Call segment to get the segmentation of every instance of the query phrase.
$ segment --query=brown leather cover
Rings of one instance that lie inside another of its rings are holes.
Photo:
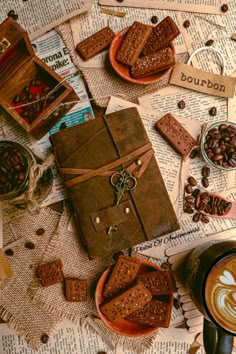
[[[179,226],[154,155],[153,154],[144,172],[138,180],[135,190],[125,192],[118,206],[115,206],[116,198],[116,191],[110,182],[110,176],[96,176],[69,187],[68,189],[71,201],[75,211],[77,222],[90,259],[108,255],[177,230]],[[149,140],[138,112],[136,108],[128,108],[105,116],[58,132],[49,137],[54,148],[59,168],[96,169],[112,162],[147,144]],[[136,158],[112,170],[120,171],[129,166],[140,157]],[[106,234],[110,225],[118,225],[117,232],[112,231],[110,235]],[[73,179],[76,175],[64,175],[65,181]],[[124,211],[129,206],[130,214],[124,214]],[[100,218],[101,223],[95,224],[96,217]]]

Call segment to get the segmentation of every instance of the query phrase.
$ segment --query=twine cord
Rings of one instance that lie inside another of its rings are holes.
[[[20,204],[24,204],[29,211],[32,212],[37,211],[39,208],[38,196],[36,192],[38,187],[39,182],[44,173],[51,167],[55,159],[53,154],[49,154],[45,159],[43,163],[41,164],[37,163],[36,159],[32,155],[32,164],[30,168],[28,186],[24,193],[20,196],[12,199],[11,198],[10,203],[15,205]],[[43,193],[46,193],[46,189],[45,192]]]

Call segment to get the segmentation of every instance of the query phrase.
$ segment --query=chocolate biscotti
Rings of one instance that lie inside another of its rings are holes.
[[[147,40],[152,31],[152,27],[148,25],[146,25],[137,21],[135,21],[129,29],[117,52],[116,57],[117,60],[122,63],[128,66],[133,66],[137,60],[139,56],[142,51]]]
[[[131,69],[131,74],[133,78],[145,77],[152,74],[165,70],[171,67],[175,64],[175,60],[173,52],[170,47],[165,48],[159,51],[143,57],[139,58]]]
[[[180,32],[178,28],[173,19],[169,16],[165,18],[158,24],[153,28],[152,32],[147,41],[143,49],[143,55],[147,55],[155,52],[161,49],[166,47],[178,36]]]
[[[196,145],[196,141],[180,123],[169,113],[168,113],[159,120],[157,122],[155,126],[158,131],[169,143],[178,153],[184,157],[188,155],[192,148]]]
[[[140,268],[141,262],[137,259],[121,255],[118,259],[113,269],[103,292],[103,296],[105,297],[109,297],[114,295],[124,289],[133,282]]]
[[[130,288],[114,298],[100,306],[100,310],[107,319],[112,322],[116,321],[127,316],[138,309],[142,307],[151,301],[152,297],[151,293],[140,283],[134,285]]]

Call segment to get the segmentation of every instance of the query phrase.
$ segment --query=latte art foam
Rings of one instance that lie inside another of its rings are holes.
[[[208,309],[212,316],[219,325],[225,329],[235,334],[236,334],[236,256],[234,255],[226,258],[217,264],[213,268],[208,276],[206,284],[205,291],[206,302]]]

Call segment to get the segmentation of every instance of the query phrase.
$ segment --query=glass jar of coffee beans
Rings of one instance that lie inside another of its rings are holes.
[[[29,180],[29,174],[33,159],[32,152],[26,147],[18,143],[9,141],[0,141],[0,200],[9,200],[20,196],[24,192],[27,187]]]
[[[226,121],[222,121],[209,126],[204,133],[201,142],[201,152],[203,157],[208,164],[221,170],[227,171],[232,170],[236,168],[236,124],[232,122]]]

